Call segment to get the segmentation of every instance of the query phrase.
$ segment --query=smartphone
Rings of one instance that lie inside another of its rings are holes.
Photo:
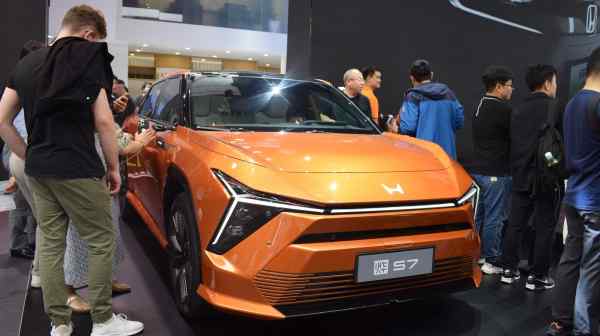
[[[149,128],[149,122],[147,119],[141,118],[140,118],[138,122],[138,133],[140,133],[144,130]]]

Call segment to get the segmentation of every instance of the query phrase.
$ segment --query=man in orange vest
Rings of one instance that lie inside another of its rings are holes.
[[[372,119],[376,124],[381,125],[378,99],[373,92],[381,87],[382,78],[382,74],[380,70],[374,67],[370,66],[362,69],[361,71],[365,80],[365,84],[362,91],[362,95],[366,96],[369,100],[371,111],[371,115]]]

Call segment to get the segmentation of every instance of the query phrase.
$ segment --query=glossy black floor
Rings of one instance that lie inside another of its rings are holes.
[[[142,320],[147,326],[143,334],[148,336],[229,335],[243,334],[250,335],[413,335],[542,335],[550,314],[551,292],[533,293],[525,291],[522,283],[514,287],[501,286],[496,278],[486,278],[481,288],[441,298],[393,305],[381,308],[307,318],[279,321],[261,321],[222,314],[209,320],[189,322],[180,317],[168,292],[164,273],[157,271],[166,269],[165,260],[151,236],[142,228],[139,221],[121,225],[128,257],[121,268],[119,279],[127,282],[133,286],[133,293],[113,299],[115,311],[126,313],[130,318]],[[49,323],[43,312],[40,290],[30,290],[27,297],[21,332],[22,336],[49,335]],[[88,316],[74,316],[75,335],[89,335],[91,324]]]

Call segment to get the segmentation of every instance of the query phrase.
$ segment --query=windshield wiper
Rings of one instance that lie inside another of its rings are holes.
[[[306,120],[302,122],[302,125],[316,125],[329,126],[346,127],[351,126],[347,124],[347,123],[339,121],[328,122],[328,121],[308,120]]]
[[[195,130],[212,131],[219,131],[228,132],[232,131],[230,129],[214,127],[206,126],[195,126],[194,128]]]

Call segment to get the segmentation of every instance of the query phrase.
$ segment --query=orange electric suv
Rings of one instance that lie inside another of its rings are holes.
[[[468,174],[437,145],[405,136],[384,133],[338,89],[324,82],[292,80],[273,75],[245,73],[192,73],[173,76],[156,82],[140,106],[139,114],[129,120],[128,129],[152,127],[157,131],[157,139],[140,153],[127,159],[127,199],[168,255],[174,297],[181,312],[187,316],[198,316],[210,312],[211,307],[255,317],[276,319],[368,307],[479,286],[481,275],[478,265],[479,239],[474,230],[474,209],[480,191]]]

